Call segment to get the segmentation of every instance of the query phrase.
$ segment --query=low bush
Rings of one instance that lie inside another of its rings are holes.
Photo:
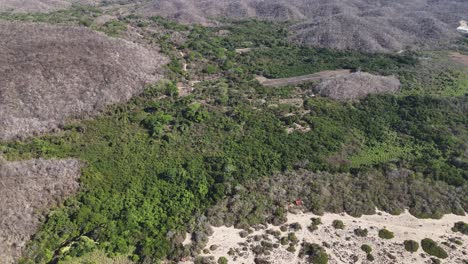
[[[413,240],[405,240],[404,242],[404,246],[405,250],[412,253],[417,251],[419,249],[419,245],[418,242],[417,242]]]
[[[361,248],[365,253],[369,254],[373,251],[372,250],[371,246],[367,245],[368,244],[363,244],[361,247]]]
[[[468,224],[464,222],[460,221],[455,223],[453,228],[452,229],[453,232],[459,232],[463,234],[468,235]]]
[[[380,231],[379,229],[378,235],[380,238],[385,239],[390,239],[394,238],[394,233],[386,229],[381,229]]]
[[[339,220],[335,220],[332,222],[332,226],[336,229],[344,229],[345,225],[344,225],[343,221]]]
[[[217,264],[227,264],[228,262],[227,258],[223,256],[219,258],[217,262],[219,263]]]
[[[424,251],[429,255],[444,259],[448,257],[448,255],[446,251],[444,249],[437,245],[437,243],[431,239],[427,238],[426,238],[421,241],[421,246]]]
[[[354,233],[356,236],[363,237],[367,237],[368,233],[368,230],[366,229],[356,228],[358,229],[354,229]]]
[[[309,263],[320,264],[324,264],[328,263],[328,259],[329,257],[324,248],[317,244],[313,243],[304,243],[299,253],[299,257],[303,257],[306,256]]]

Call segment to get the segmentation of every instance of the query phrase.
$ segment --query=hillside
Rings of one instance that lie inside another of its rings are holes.
[[[459,20],[464,19],[468,11],[468,2],[460,0],[414,0],[376,1],[354,0],[348,1],[330,0],[271,0],[267,1],[253,0],[218,1],[212,0],[162,0],[134,1],[122,0],[104,1],[72,0],[73,3],[103,5],[116,8],[117,12],[126,14],[135,13],[140,15],[151,16],[157,15],[176,20],[183,23],[192,23],[213,24],[213,18],[223,18],[238,19],[253,18],[271,20],[292,21],[292,25],[289,29],[291,40],[301,45],[342,49],[355,49],[374,52],[382,52],[397,51],[410,48],[422,48],[427,49],[444,46],[459,37],[456,29]],[[46,11],[52,8],[62,8],[66,6],[65,1],[47,1],[39,2],[28,0],[24,6],[23,1],[9,0],[5,7],[0,6],[0,10],[15,8],[21,11]]]
[[[152,51],[130,42],[110,38],[81,27],[55,26],[40,24],[0,22],[0,44],[3,48],[0,51],[0,69],[2,93],[0,108],[0,139],[10,139],[20,136],[27,136],[57,129],[66,119],[94,115],[108,104],[126,101],[132,96],[142,91],[145,83],[154,82],[160,78],[161,68],[168,61],[156,51]]]
[[[23,249],[30,238],[37,230],[40,223],[44,218],[50,208],[58,205],[68,197],[77,192],[79,188],[80,162],[72,159],[62,160],[44,160],[40,159],[15,162],[7,162],[0,160],[0,198],[1,202],[0,207],[0,263],[15,263],[21,255]]]

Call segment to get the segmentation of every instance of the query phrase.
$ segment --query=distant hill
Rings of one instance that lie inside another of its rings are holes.
[[[214,17],[247,18],[253,17],[261,19],[278,20],[291,20],[297,22],[290,28],[291,40],[303,45],[324,47],[340,49],[356,49],[368,51],[395,51],[411,47],[433,48],[443,45],[459,36],[455,30],[459,20],[468,13],[468,1],[454,0],[396,0],[392,1],[380,0],[373,1],[359,0],[340,1],[336,0],[273,0],[269,1],[249,0],[220,1],[210,0],[206,1],[198,0],[163,0],[161,1],[150,1],[141,5],[135,12],[146,15],[160,15],[187,23],[207,23],[207,19]]]
[[[457,22],[468,14],[468,1],[460,0],[379,0],[372,1],[364,0],[350,0],[346,1],[336,0],[143,0],[139,1],[121,0],[71,0],[71,2],[87,4],[119,5],[119,12],[125,11],[125,3],[132,3],[131,8],[126,11],[146,15],[159,15],[185,23],[197,23],[208,24],[211,18],[219,17],[240,18],[255,18],[273,20],[289,20],[297,22],[290,28],[291,40],[303,45],[325,47],[340,49],[356,49],[368,51],[397,51],[402,49],[415,47],[426,48],[433,48],[445,44],[459,36],[456,31]],[[38,11],[44,11],[46,5],[60,7],[66,1],[52,0],[31,1],[7,0],[7,5],[23,9],[27,6],[36,6]],[[25,6],[18,4],[25,2]],[[0,6],[0,10],[5,9]]]

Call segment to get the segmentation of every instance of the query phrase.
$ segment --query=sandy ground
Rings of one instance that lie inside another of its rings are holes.
[[[318,81],[329,78],[341,76],[345,75],[350,74],[350,70],[330,70],[328,71],[322,71],[317,73],[289,78],[271,79],[261,76],[257,76],[256,78],[262,85],[272,87],[277,87],[289,85],[296,85],[301,83],[314,81]]]
[[[370,245],[373,249],[372,254],[375,258],[374,263],[432,263],[429,256],[420,248],[417,252],[412,254],[406,251],[403,246],[403,241],[411,239],[419,242],[426,237],[434,240],[448,252],[449,258],[442,260],[442,263],[461,263],[468,258],[468,236],[452,232],[451,228],[455,222],[461,221],[468,222],[468,216],[445,215],[441,220],[427,219],[418,219],[406,212],[398,216],[394,216],[380,211],[378,214],[356,218],[343,214],[326,214],[322,216],[317,216],[310,213],[288,214],[288,224],[299,223],[303,228],[295,232],[299,241],[294,254],[286,251],[287,245],[275,249],[267,256],[263,255],[259,257],[272,263],[304,263],[304,260],[298,257],[301,242],[310,242],[322,245],[329,244],[325,248],[330,257],[330,263],[372,263],[366,260],[366,254],[359,248],[364,244]],[[269,225],[250,234],[245,238],[241,238],[239,234],[241,230],[230,227],[214,227],[214,233],[210,238],[206,248],[209,249],[214,244],[218,248],[203,256],[213,256],[216,261],[222,256],[228,257],[229,263],[254,263],[254,254],[249,248],[260,243],[251,239],[257,234],[276,244],[279,240],[272,235],[265,234],[267,229],[280,230],[279,227]],[[395,237],[389,240],[378,238],[378,229],[386,228],[394,233]],[[322,222],[317,231],[310,232],[307,228],[311,223],[311,217],[320,217]],[[358,237],[352,232],[356,228],[367,228],[369,232],[367,237]],[[337,219],[342,220],[345,225],[343,230],[333,229],[332,222]],[[463,245],[456,245],[448,240],[455,238],[462,241]],[[235,255],[227,255],[230,249],[236,251]],[[291,230],[281,232],[281,236],[286,236]],[[449,242],[446,246],[443,242]],[[356,262],[352,260],[358,257]]]

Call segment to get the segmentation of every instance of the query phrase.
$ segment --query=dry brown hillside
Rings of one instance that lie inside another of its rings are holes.
[[[144,89],[144,84],[158,80],[161,76],[161,68],[168,60],[157,52],[123,40],[113,39],[81,27],[59,26],[40,24],[0,22],[0,77],[0,139],[6,140],[21,136],[28,136],[43,132],[54,130],[70,118],[92,115],[110,104],[127,100]]]
[[[80,173],[80,163],[75,160],[69,159],[67,160],[34,160],[14,162],[10,162],[0,161],[0,264],[14,263],[16,259],[20,257],[21,251],[25,244],[35,232],[39,224],[42,217],[46,213],[48,208],[55,206],[61,202],[66,197],[75,193],[79,187],[78,180]]]
[[[370,94],[397,93],[400,88],[400,82],[397,77],[389,76],[380,76],[362,72],[349,73],[350,74],[333,77],[326,79],[315,87],[313,91],[323,96],[329,97],[336,100],[350,100],[362,98]]]
[[[290,29],[291,40],[303,45],[342,49],[355,49],[378,52],[396,51],[408,48],[436,48],[444,45],[460,36],[455,30],[460,19],[467,19],[468,9],[468,1],[462,0],[378,0],[374,1],[362,0],[351,0],[347,1],[335,0],[157,0],[143,2],[135,12],[146,15],[159,15],[189,23],[195,22],[206,23],[209,18],[216,17],[245,18],[250,17],[273,20],[289,20],[296,21]]]
[[[0,0],[0,12],[4,11],[27,12],[45,12],[69,7],[71,3],[65,0]]]
[[[367,51],[379,52],[396,51],[408,48],[434,48],[445,45],[459,36],[455,29],[460,19],[467,19],[468,9],[468,1],[462,0],[356,0],[343,1],[339,0],[104,0],[69,0],[74,3],[89,4],[118,7],[118,12],[122,14],[135,12],[141,15],[159,15],[185,23],[196,23],[209,24],[212,18],[220,17],[239,18],[255,18],[273,20],[288,20],[295,21],[290,29],[291,40],[303,45],[343,49],[357,49]],[[44,2],[44,6],[62,7],[64,1],[54,0],[6,0],[8,4],[21,10],[28,6],[32,7],[36,6],[38,11],[44,11],[43,5],[36,4]],[[0,11],[5,9],[0,4]]]

